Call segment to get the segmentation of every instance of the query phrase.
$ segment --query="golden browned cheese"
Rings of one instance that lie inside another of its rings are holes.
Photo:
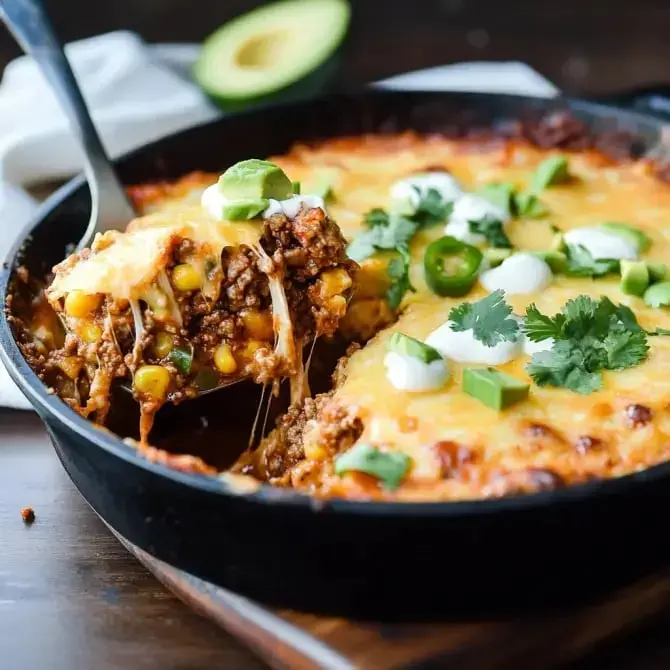
[[[422,340],[445,320],[453,305],[482,298],[487,292],[478,284],[467,298],[441,298],[430,293],[424,281],[422,261],[427,244],[444,233],[441,225],[418,234],[411,246],[411,279],[418,292],[406,294],[398,322],[383,331],[349,359],[344,380],[304,431],[309,460],[296,463],[278,483],[297,485],[317,495],[408,500],[462,499],[536,490],[597,477],[611,477],[633,472],[670,458],[670,337],[649,337],[650,353],[646,363],[620,372],[604,372],[605,389],[585,396],[563,389],[531,385],[530,398],[500,413],[490,409],[461,390],[462,365],[450,361],[451,377],[445,389],[415,394],[396,390],[386,379],[383,361],[390,332],[399,331]],[[431,168],[447,168],[468,192],[490,182],[512,182],[522,188],[528,184],[535,165],[556,151],[544,151],[518,141],[480,145],[439,138],[424,139],[408,134],[392,137],[344,138],[313,147],[297,146],[288,155],[271,158],[309,191],[309,185],[325,177],[331,181],[336,198],[328,210],[349,240],[362,229],[362,214],[374,207],[387,207],[389,187],[397,179]],[[508,232],[515,249],[548,249],[554,225],[563,231],[610,221],[626,222],[645,231],[654,242],[644,259],[670,262],[670,187],[657,179],[646,162],[612,163],[596,152],[569,153],[572,182],[548,188],[541,196],[550,213],[546,220],[513,220]],[[393,493],[385,491],[368,476],[356,475],[335,476],[332,471],[332,425],[345,414],[359,418],[363,428],[359,441],[410,454],[413,465],[403,484]],[[609,295],[614,302],[631,306],[643,328],[670,328],[670,310],[648,308],[641,299],[621,293],[618,275],[595,279],[558,276],[542,294],[509,296],[508,301],[519,315],[534,301],[543,313],[554,315],[570,297]],[[498,368],[521,379],[530,380],[524,369],[530,358],[523,356]],[[378,273],[379,292],[383,290],[383,273]]]

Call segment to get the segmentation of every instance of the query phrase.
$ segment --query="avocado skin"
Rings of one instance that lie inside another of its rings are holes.
[[[650,283],[649,276],[649,272],[645,261],[630,261],[622,260],[620,264],[621,276],[620,288],[624,294],[638,296],[643,296]]]
[[[285,103],[294,102],[316,96],[326,91],[341,67],[343,59],[343,49],[348,38],[345,37],[333,54],[314,70],[300,80],[289,86],[268,94],[254,97],[236,98],[217,96],[203,89],[208,98],[218,107],[225,112],[233,112],[245,110],[254,107],[263,107],[278,103]]]

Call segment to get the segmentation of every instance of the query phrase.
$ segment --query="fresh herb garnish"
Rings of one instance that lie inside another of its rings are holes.
[[[566,274],[579,277],[599,277],[618,272],[620,264],[618,259],[594,259],[584,246],[578,245],[569,245],[566,252],[568,264],[566,270]]]
[[[347,252],[350,258],[359,262],[382,250],[395,251],[400,255],[390,261],[387,271],[392,283],[387,292],[387,299],[392,309],[397,310],[406,292],[416,290],[411,283],[409,274],[410,264],[409,244],[418,230],[446,220],[451,210],[451,204],[444,201],[436,189],[428,189],[426,193],[421,195],[418,205],[412,215],[403,215],[378,208],[374,208],[365,214],[363,220],[368,229],[361,233],[348,245]]]
[[[451,310],[448,317],[451,324],[451,329],[458,332],[472,330],[474,338],[481,342],[486,346],[492,347],[501,342],[506,341],[514,342],[518,339],[519,325],[517,321],[511,317],[512,309],[504,300],[504,291],[496,290],[484,298],[474,303],[465,302]]]
[[[488,216],[476,221],[468,220],[469,229],[471,233],[481,235],[485,237],[487,242],[493,247],[498,248],[512,248],[512,245],[504,230],[503,222],[494,218]]]
[[[639,325],[632,311],[624,305],[616,305],[606,296],[596,300],[586,296],[580,296],[565,303],[561,312],[552,317],[545,316],[532,304],[527,310],[523,330],[530,341],[539,342],[553,337],[554,341],[553,349],[534,354],[526,370],[538,386],[552,386],[566,388],[584,396],[603,387],[602,370],[621,370],[636,366],[646,359],[648,351],[647,334]]]
[[[420,197],[418,204],[414,212],[409,218],[422,228],[445,222],[453,208],[452,202],[444,201],[439,191],[429,187],[423,194],[416,189]]]
[[[391,259],[387,268],[387,272],[392,282],[386,294],[387,300],[391,309],[397,310],[405,294],[409,291],[416,292],[415,288],[411,283],[409,274],[410,266],[410,258],[408,250],[404,248],[399,249],[400,256]]]

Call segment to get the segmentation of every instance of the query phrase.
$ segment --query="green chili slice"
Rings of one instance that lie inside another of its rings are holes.
[[[477,280],[478,271],[483,257],[482,252],[477,248],[450,236],[444,236],[430,244],[426,250],[424,258],[424,267],[426,283],[433,293],[442,296],[459,297],[467,294]]]

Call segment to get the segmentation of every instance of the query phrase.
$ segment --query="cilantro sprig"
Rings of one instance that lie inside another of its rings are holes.
[[[421,194],[414,213],[410,215],[402,215],[396,212],[388,212],[380,208],[375,208],[364,214],[364,224],[368,227],[350,243],[347,249],[348,256],[359,263],[379,251],[395,251],[398,255],[391,260],[386,271],[392,282],[386,296],[391,309],[397,310],[405,294],[409,291],[416,291],[410,280],[410,261],[409,246],[415,234],[421,229],[445,221],[451,211],[451,204],[443,200],[436,189],[428,189],[425,193]]]
[[[505,302],[503,290],[495,290],[483,299],[473,303],[465,302],[451,309],[448,317],[453,331],[461,332],[469,330],[473,330],[473,337],[488,347],[492,347],[503,341],[516,342],[519,335],[519,325],[516,319],[512,318],[512,308]]]
[[[512,245],[504,230],[503,222],[492,217],[488,216],[476,221],[472,220],[468,221],[469,229],[472,234],[479,234],[485,237],[486,241],[494,248],[502,248],[511,249]]]
[[[567,264],[566,274],[577,277],[600,277],[619,271],[620,263],[618,259],[594,259],[588,251],[582,245],[568,245],[566,253],[568,266]]]
[[[555,342],[550,350],[535,353],[527,367],[528,372],[538,386],[550,386],[566,388],[582,395],[589,394],[603,387],[602,371],[607,370],[624,370],[640,364],[647,358],[649,348],[647,340],[648,333],[640,327],[631,309],[623,305],[616,305],[608,298],[604,296],[597,300],[587,296],[580,296],[565,303],[561,312],[551,317],[544,315],[533,305],[528,307],[523,328],[525,335],[535,343],[552,338]]]

